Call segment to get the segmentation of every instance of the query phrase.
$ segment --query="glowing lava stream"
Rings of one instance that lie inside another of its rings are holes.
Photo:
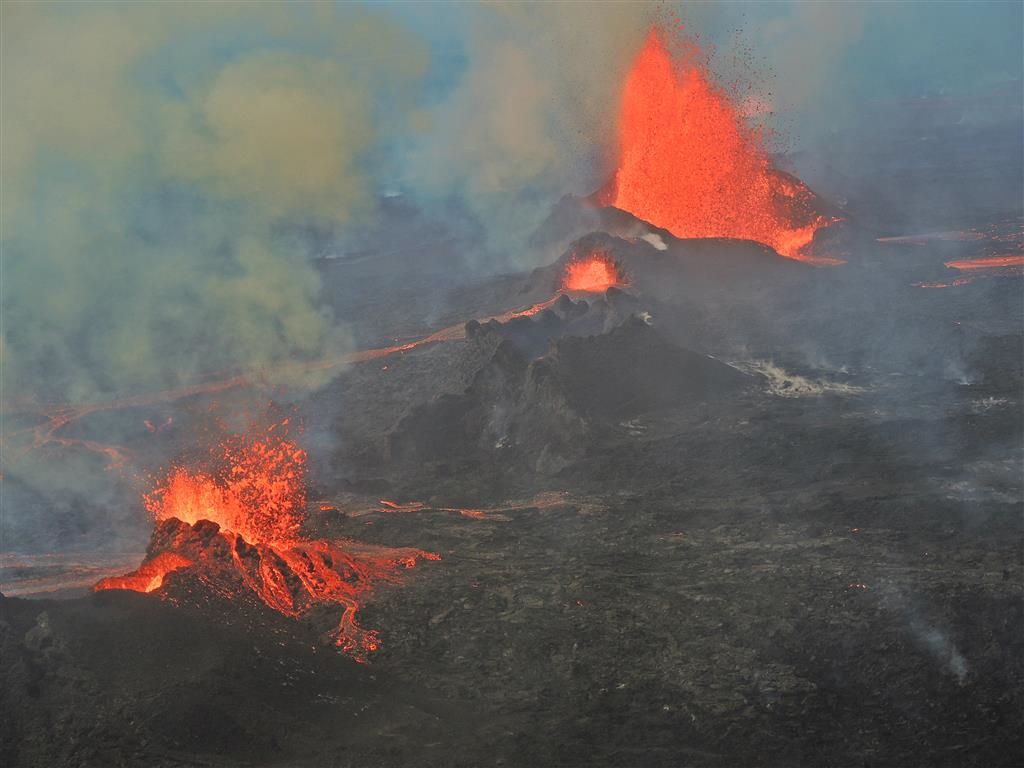
[[[1017,268],[1024,267],[1024,255],[998,255],[992,256],[949,261],[944,263],[945,267],[964,271],[998,269],[1005,268]]]
[[[166,390],[121,398],[105,402],[76,405],[66,404],[43,410],[41,414],[45,420],[42,424],[6,435],[4,441],[27,432],[32,436],[31,442],[19,455],[23,456],[50,443],[66,447],[81,447],[107,457],[107,469],[121,468],[127,461],[127,456],[120,447],[82,439],[62,437],[58,433],[68,425],[94,413],[157,405],[199,395],[212,394],[262,383],[267,377],[258,371]],[[281,372],[298,373],[327,370],[345,365],[371,361],[436,343],[465,339],[465,323],[444,328],[423,338],[392,346],[352,352],[333,359],[310,362],[285,362],[275,369]],[[554,305],[561,292],[551,298],[521,310],[514,310],[498,315],[485,318],[480,322],[494,320],[504,322],[519,317],[532,316]],[[9,412],[25,412],[28,408],[20,408]]]
[[[1024,274],[1024,255],[1011,254],[980,257],[949,261],[944,263],[945,267],[958,270],[962,272],[978,272],[983,277],[995,276],[1000,277],[1012,277]],[[975,281],[975,276],[957,278],[949,282],[927,282],[915,283],[914,287],[925,288],[946,288],[970,284]]]
[[[787,258],[822,264],[843,263],[836,259],[813,256],[808,249],[816,231],[837,220],[815,211],[816,197],[801,181],[772,167],[765,147],[763,131],[748,126],[727,92],[714,84],[695,47],[674,63],[655,28],[651,30],[627,77],[622,98],[619,125],[620,163],[611,185],[597,195],[598,202],[623,209],[682,238],[740,238],[765,243]]]
[[[949,283],[941,282],[924,282],[914,283],[913,286],[918,288],[933,289],[949,288],[969,284],[973,282],[973,278],[958,278]]]

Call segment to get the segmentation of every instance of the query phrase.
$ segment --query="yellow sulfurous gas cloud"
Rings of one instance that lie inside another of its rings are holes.
[[[371,209],[375,197],[364,159],[390,131],[380,113],[404,114],[429,63],[427,49],[392,18],[370,9],[319,4],[6,4],[2,8],[2,79],[0,97],[3,251],[3,372],[5,397],[89,400],[185,383],[204,372],[258,368],[286,359],[313,360],[345,351],[348,338],[321,306],[317,273],[310,266],[302,231],[336,232]]]
[[[589,193],[606,181],[605,174],[613,167],[614,133],[622,78],[656,13],[657,5],[640,2],[592,4],[564,3],[533,4],[515,3],[474,5],[466,23],[466,71],[446,99],[419,115],[425,134],[410,154],[407,170],[409,184],[416,190],[457,195],[485,224],[491,245],[523,259],[526,238],[563,193]]]
[[[286,53],[261,53],[226,65],[209,86],[186,103],[167,106],[162,116],[168,129],[161,157],[163,172],[204,185],[219,197],[230,199],[246,198],[272,216],[303,216],[343,222],[357,206],[366,205],[366,183],[355,163],[373,144],[372,97],[362,88],[338,88],[348,76],[339,62]]]

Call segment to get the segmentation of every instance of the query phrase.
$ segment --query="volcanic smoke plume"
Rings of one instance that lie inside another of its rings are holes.
[[[799,180],[774,168],[768,158],[763,130],[748,126],[728,93],[714,83],[695,46],[683,51],[674,61],[657,31],[652,30],[625,80],[619,127],[620,161],[612,183],[597,194],[598,203],[616,206],[684,238],[716,237],[749,239],[768,245],[787,258],[833,264],[833,259],[815,258],[808,250],[817,230],[835,221],[816,210],[817,196]]]
[[[305,514],[305,453],[287,435],[287,420],[260,433],[229,436],[219,448],[220,457],[212,471],[199,471],[176,466],[144,501],[157,522],[144,562],[133,573],[101,580],[93,590],[125,589],[178,599],[190,576],[204,587],[233,598],[255,599],[285,615],[296,618],[317,605],[334,604],[344,608],[339,625],[329,636],[338,646],[361,662],[381,644],[375,631],[361,628],[354,619],[360,602],[377,582],[398,583],[401,570],[414,567],[419,559],[440,559],[436,554],[412,548],[392,548],[309,539],[299,533]]]

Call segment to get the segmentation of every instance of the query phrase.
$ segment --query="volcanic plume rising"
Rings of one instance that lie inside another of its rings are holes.
[[[681,237],[714,237],[750,239],[768,245],[787,258],[823,263],[837,263],[834,259],[815,258],[808,249],[816,231],[835,220],[815,210],[816,196],[801,181],[774,168],[769,161],[762,131],[747,125],[728,93],[714,83],[705,65],[699,62],[695,50],[674,62],[657,31],[652,29],[626,80],[622,97],[619,127],[620,162],[612,184],[598,194],[598,203],[614,205]]]

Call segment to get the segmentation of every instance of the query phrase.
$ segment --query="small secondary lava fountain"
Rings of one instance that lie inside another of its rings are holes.
[[[598,204],[613,205],[683,238],[714,237],[747,239],[766,244],[787,258],[824,264],[837,264],[840,260],[813,256],[809,248],[816,231],[838,220],[817,211],[818,197],[798,179],[771,166],[761,130],[747,125],[739,109],[726,91],[715,84],[694,47],[675,63],[653,28],[625,81],[619,124],[620,162],[612,183],[596,195]]]
[[[585,256],[578,256],[568,262],[562,282],[562,290],[569,291],[602,292],[613,286],[625,285],[626,281],[618,265],[609,255],[602,252],[596,251]]]
[[[142,565],[132,573],[99,581],[93,590],[126,589],[174,598],[190,576],[214,591],[232,598],[252,597],[287,616],[296,618],[317,605],[332,604],[343,606],[340,624],[329,636],[340,647],[361,662],[380,645],[378,632],[361,628],[355,620],[360,601],[378,583],[399,583],[402,570],[414,567],[419,559],[439,560],[439,555],[418,549],[380,547],[348,541],[343,543],[304,538],[299,531],[305,515],[305,453],[288,437],[286,420],[263,433],[231,436],[220,446],[213,471],[199,471],[176,466],[144,501],[158,522]]]
[[[270,426],[265,434],[254,433],[229,435],[216,449],[211,462],[219,468],[214,472],[195,471],[183,466],[175,466],[153,492],[144,496],[145,506],[158,522],[172,517],[193,525],[201,520],[210,520],[254,543],[279,544],[297,540],[306,505],[305,482],[306,453],[288,438],[289,419],[281,422]]]

